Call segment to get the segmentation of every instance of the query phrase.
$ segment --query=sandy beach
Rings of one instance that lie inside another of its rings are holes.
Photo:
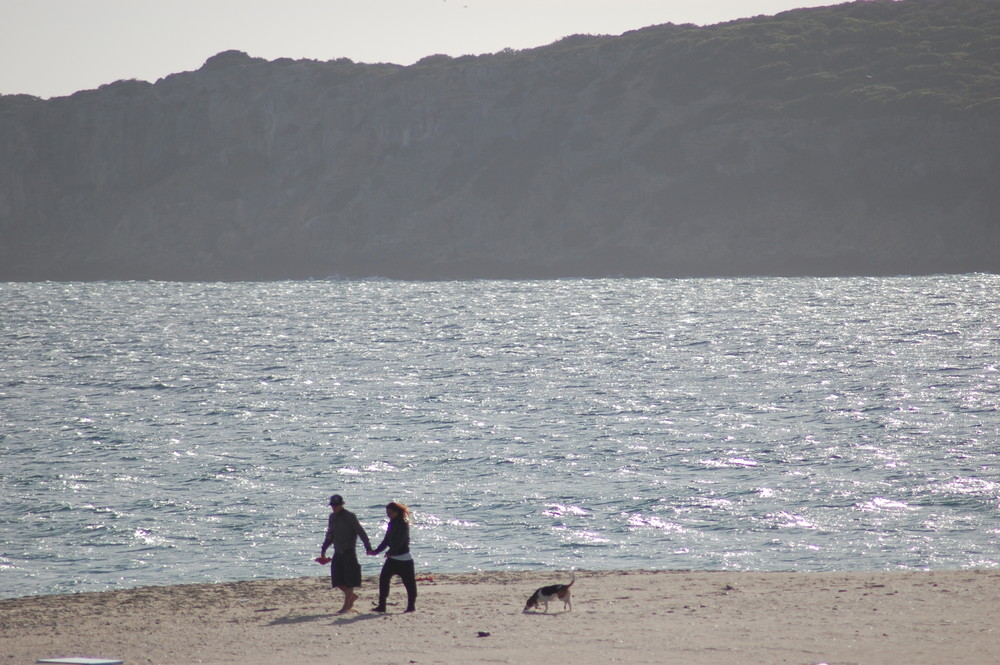
[[[107,592],[0,600],[0,665],[26,665],[44,658],[81,657],[120,659],[126,663],[276,665],[280,663],[350,663],[356,665],[408,665],[540,662],[595,665],[613,662],[698,665],[739,663],[744,664],[860,665],[983,664],[1000,660],[1000,571],[969,570],[933,572],[821,573],[643,572],[576,571],[572,611],[564,611],[561,601],[550,605],[548,613],[522,611],[527,597],[538,586],[568,581],[568,572],[496,572],[438,575],[419,584],[418,612],[403,615],[404,589],[394,584],[388,615],[370,612],[378,583],[367,577],[354,615],[336,615],[341,599],[324,577],[144,588]]]

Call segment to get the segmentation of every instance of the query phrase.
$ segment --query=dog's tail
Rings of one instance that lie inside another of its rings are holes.
[[[567,588],[571,587],[575,581],[575,571],[571,571],[571,573],[572,577],[570,582],[566,585]]]

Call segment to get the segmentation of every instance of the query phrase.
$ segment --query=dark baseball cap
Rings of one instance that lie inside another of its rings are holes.
[[[342,496],[338,494],[335,494],[330,497],[329,502],[329,506],[339,506],[344,504],[345,502]]]

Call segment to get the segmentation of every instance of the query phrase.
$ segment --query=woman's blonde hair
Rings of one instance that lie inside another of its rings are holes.
[[[398,513],[404,520],[409,521],[412,513],[408,506],[400,502],[394,501],[386,504],[386,509],[390,509]]]

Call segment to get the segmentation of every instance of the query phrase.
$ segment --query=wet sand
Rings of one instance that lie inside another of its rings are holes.
[[[378,583],[367,577],[354,614],[336,615],[342,599],[325,577],[174,586],[0,600],[0,665],[26,665],[43,658],[82,657],[123,659],[124,663],[276,665],[280,663],[349,663],[353,665],[445,665],[528,662],[591,665],[613,663],[706,665],[710,664],[949,665],[1000,663],[1000,571],[963,571],[867,573],[786,573],[577,571],[572,611],[564,611],[562,602],[551,603],[548,613],[523,611],[525,600],[536,587],[568,581],[568,572],[492,572],[440,575],[419,583],[418,612],[404,615],[405,595],[402,585],[394,584],[387,615],[370,612]]]

